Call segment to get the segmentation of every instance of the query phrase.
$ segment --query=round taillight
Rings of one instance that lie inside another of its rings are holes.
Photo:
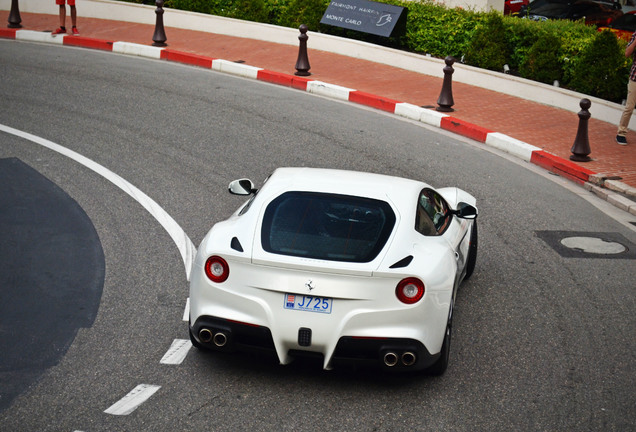
[[[229,267],[226,261],[222,258],[218,256],[212,256],[207,259],[205,266],[205,272],[208,278],[212,281],[218,283],[224,282],[229,276]]]
[[[406,304],[413,304],[419,301],[423,297],[425,290],[424,285],[422,281],[416,278],[405,278],[399,282],[396,288],[396,295],[398,299],[402,302]]]

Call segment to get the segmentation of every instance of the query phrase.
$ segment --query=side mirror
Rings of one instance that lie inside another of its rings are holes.
[[[478,215],[478,211],[477,208],[471,205],[464,202],[461,202],[457,205],[457,209],[453,211],[453,214],[460,218],[467,219],[476,219]]]
[[[231,182],[228,187],[229,192],[234,195],[249,195],[255,193],[256,191],[255,187],[252,181],[248,179],[239,179]]]

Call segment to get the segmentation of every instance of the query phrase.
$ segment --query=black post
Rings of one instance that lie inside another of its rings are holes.
[[[8,19],[8,28],[21,28],[21,19],[20,15],[19,10],[18,0],[12,0],[11,5],[10,13]]]
[[[303,24],[298,28],[301,34],[298,37],[299,41],[299,51],[297,61],[295,67],[297,71],[294,75],[301,76],[308,76],[312,74],[309,72],[310,66],[307,51],[307,42],[308,38],[307,33],[308,29],[307,25]]]
[[[451,56],[447,56],[445,59],[445,63],[446,65],[443,70],[444,74],[444,79],[442,89],[439,97],[437,102],[439,106],[435,109],[438,111],[443,112],[451,112],[455,110],[451,107],[455,104],[454,103],[452,92],[452,74],[455,72],[452,66],[456,60]]]
[[[580,107],[583,109],[578,113],[579,123],[577,133],[574,143],[571,149],[571,153],[570,160],[580,162],[587,162],[593,160],[588,155],[591,153],[588,135],[588,121],[591,116],[589,109],[591,106],[591,100],[585,98],[580,101]]]
[[[156,0],[156,4],[157,8],[155,11],[156,15],[156,22],[155,31],[153,37],[153,46],[162,47],[167,46],[166,41],[167,40],[164,28],[163,19],[163,10],[164,0]]]

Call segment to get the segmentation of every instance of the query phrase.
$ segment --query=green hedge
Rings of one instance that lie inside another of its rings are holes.
[[[618,103],[623,99],[631,60],[624,57],[625,42],[617,40],[610,32],[601,32],[580,22],[560,21],[537,22],[513,17],[505,17],[495,12],[477,12],[459,8],[449,9],[430,0],[411,1],[387,0],[383,2],[408,8],[406,32],[402,37],[389,39],[320,24],[322,16],[331,0],[166,0],[163,6],[295,28],[304,23],[313,31],[353,38],[441,58],[451,56],[470,65],[502,72],[505,64],[509,66],[510,73],[549,84],[559,80],[560,86]],[[148,0],[123,0],[138,3],[155,3]]]

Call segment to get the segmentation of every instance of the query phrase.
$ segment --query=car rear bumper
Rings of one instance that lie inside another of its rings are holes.
[[[411,371],[425,369],[434,363],[440,354],[431,355],[424,345],[417,340],[406,338],[385,338],[341,336],[338,340],[336,347],[330,359],[324,361],[325,368],[337,367],[347,365],[355,365],[375,367],[390,371]],[[268,327],[234,321],[212,316],[200,316],[190,328],[191,334],[199,344],[206,348],[225,352],[241,351],[269,353],[276,357],[276,349],[271,331]],[[311,329],[301,328],[298,332],[298,339],[297,343],[301,348],[290,349],[284,357],[323,357],[323,352],[311,351]]]

